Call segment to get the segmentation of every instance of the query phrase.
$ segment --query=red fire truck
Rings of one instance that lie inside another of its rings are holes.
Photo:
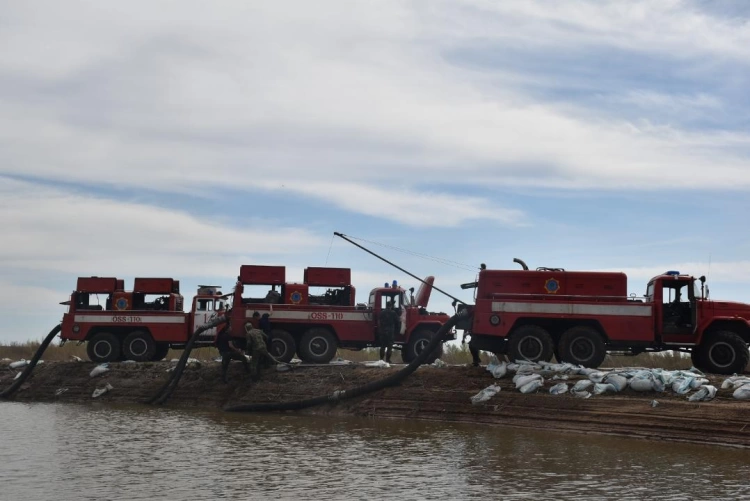
[[[557,359],[589,367],[599,367],[608,352],[624,352],[632,354],[670,350],[690,352],[695,367],[712,373],[729,374],[742,372],[748,364],[750,336],[750,305],[736,302],[709,300],[705,279],[670,271],[650,279],[644,297],[627,296],[627,276],[622,273],[569,271],[558,268],[539,268],[530,271],[522,260],[516,260],[524,270],[480,270],[477,281],[461,286],[466,289],[475,287],[475,305],[459,307],[470,308],[473,314],[459,328],[471,332],[471,345],[478,349],[508,354],[511,359],[550,360],[554,354]]]
[[[106,362],[120,360],[151,361],[162,360],[170,348],[182,348],[194,330],[206,323],[217,313],[225,310],[227,301],[216,286],[199,286],[189,314],[183,311],[183,297],[180,293],[178,280],[170,278],[135,278],[133,291],[124,291],[124,280],[111,277],[80,277],[77,282],[76,290],[72,292],[70,300],[60,304],[69,306],[69,310],[63,317],[60,335],[63,341],[87,341],[87,354],[93,362]],[[197,344],[206,345],[213,343],[217,329],[213,328],[203,332]]]
[[[272,329],[272,351],[277,358],[288,362],[296,352],[305,363],[328,363],[334,356],[338,348],[358,349],[379,346],[377,323],[378,313],[390,303],[400,315],[400,329],[395,338],[395,345],[401,348],[403,360],[408,363],[416,357],[432,338],[433,334],[451,317],[444,313],[431,313],[426,310],[435,278],[428,276],[415,297],[411,288],[408,293],[395,282],[370,290],[367,303],[355,303],[355,289],[351,284],[351,271],[347,268],[309,267],[305,269],[302,283],[290,283],[286,281],[285,266],[242,265],[234,292],[232,314],[232,335],[238,337],[244,336],[244,324],[249,321],[257,326],[257,317],[269,312]],[[440,349],[430,355],[433,362],[442,353]],[[455,339],[455,329],[446,335],[445,340]],[[250,288],[263,292],[253,297]]]

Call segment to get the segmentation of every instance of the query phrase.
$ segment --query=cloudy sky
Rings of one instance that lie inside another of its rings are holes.
[[[186,297],[202,282],[231,287],[241,264],[285,264],[289,281],[301,280],[304,266],[351,266],[361,301],[371,287],[395,278],[408,287],[415,281],[332,235],[338,231],[374,242],[365,244],[418,275],[436,275],[436,284],[470,302],[472,296],[457,285],[474,279],[476,267],[515,268],[513,257],[523,258],[529,265],[628,272],[630,292],[643,294],[648,277],[669,269],[709,276],[712,297],[750,301],[750,201],[750,5],[742,0],[554,1],[531,0],[315,1],[12,2],[0,0],[0,217],[3,237],[0,249],[0,342],[40,339],[61,318],[77,276],[119,276],[131,287],[133,276],[179,277]],[[450,311],[450,301],[434,294],[434,309]]]

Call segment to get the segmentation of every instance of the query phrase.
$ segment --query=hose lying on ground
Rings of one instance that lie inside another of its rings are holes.
[[[61,330],[61,324],[58,324],[51,330],[38,349],[20,376],[16,379],[12,385],[1,393],[0,394],[0,398],[9,398],[14,393],[15,393],[31,374],[44,352],[54,338]]]
[[[460,320],[468,315],[467,310],[462,310],[447,321],[435,334],[429,343],[411,363],[399,371],[383,379],[350,389],[337,391],[331,394],[308,399],[288,402],[273,402],[246,404],[225,407],[224,410],[230,412],[253,412],[297,410],[318,405],[329,402],[336,402],[356,397],[398,384],[422,365],[442,341],[443,336]]]
[[[196,329],[186,345],[176,367],[170,374],[170,378],[163,386],[152,398],[145,402],[147,404],[155,404],[160,405],[166,402],[178,384],[186,365],[191,352],[201,333],[209,329],[217,326],[228,321],[229,314],[228,312],[223,316],[219,316]]]

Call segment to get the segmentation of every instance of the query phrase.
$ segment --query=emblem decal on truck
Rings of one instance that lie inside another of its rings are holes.
[[[552,278],[549,279],[545,281],[545,289],[548,293],[552,293],[552,294],[556,293],[559,289],[559,283],[556,279]]]
[[[121,297],[116,301],[115,305],[118,310],[123,310],[127,308],[128,306],[128,302],[126,298]]]
[[[300,292],[296,291],[290,295],[290,299],[293,304],[298,304],[302,301],[302,296]]]

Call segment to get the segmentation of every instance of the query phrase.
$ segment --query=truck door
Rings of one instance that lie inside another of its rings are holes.
[[[207,323],[213,319],[223,304],[223,299],[207,298],[197,298],[194,313],[194,329],[196,329]],[[199,341],[213,341],[217,333],[216,326],[203,332],[199,337]]]
[[[391,305],[395,310],[399,318],[399,325],[395,337],[396,342],[403,341],[406,327],[406,314],[404,302],[404,293],[399,289],[391,291],[382,291],[371,295],[370,299],[373,310],[373,323],[375,332],[377,333],[377,326],[380,311]]]
[[[692,283],[689,279],[662,280],[662,304],[660,305],[662,313],[662,339],[665,344],[689,344],[693,342],[696,325],[696,300]]]

